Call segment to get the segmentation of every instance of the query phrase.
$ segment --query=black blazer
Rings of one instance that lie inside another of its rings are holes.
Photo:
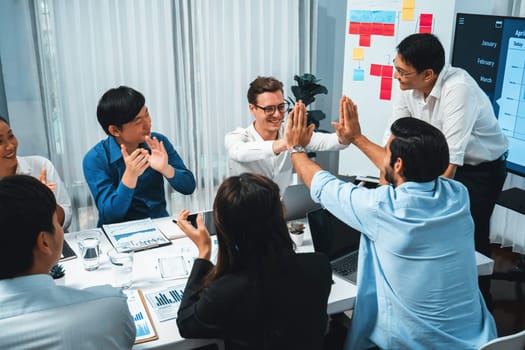
[[[286,255],[279,263],[265,269],[264,273],[251,270],[223,276],[202,289],[202,280],[213,266],[208,260],[196,259],[184,293],[178,313],[177,322],[180,334],[186,338],[213,338],[224,339],[227,350],[242,349],[322,349],[324,335],[327,325],[327,302],[331,287],[332,275],[331,267],[326,256],[319,253]]]

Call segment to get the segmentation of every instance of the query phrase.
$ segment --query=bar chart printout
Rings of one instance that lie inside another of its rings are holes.
[[[146,306],[142,298],[141,292],[138,290],[126,290],[127,300],[128,306],[136,327],[136,336],[135,343],[141,343],[146,341],[153,340],[158,338],[149,316],[146,309]]]
[[[160,322],[171,319],[176,318],[177,314],[183,294],[185,285],[181,284],[176,286],[167,288],[162,290],[148,293],[145,294],[145,298],[150,306],[154,311]]]

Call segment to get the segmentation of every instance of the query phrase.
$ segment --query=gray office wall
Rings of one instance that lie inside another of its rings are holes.
[[[331,121],[338,120],[338,107],[342,92],[344,52],[346,20],[346,0],[318,0],[318,20],[316,65],[313,70],[314,74],[321,79],[321,83],[327,87],[328,91],[328,95],[320,95],[316,100],[316,108],[326,112],[327,118],[321,122],[320,127],[325,130],[332,131]],[[330,171],[335,174],[338,170],[338,152],[328,152],[324,153],[319,153],[316,159],[322,167]]]

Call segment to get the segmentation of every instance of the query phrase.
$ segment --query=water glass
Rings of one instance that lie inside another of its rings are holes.
[[[133,280],[133,269],[134,255],[133,251],[127,251],[119,252],[114,249],[110,249],[107,253],[112,266],[114,286],[119,287],[125,288],[129,288],[132,284]]]
[[[90,271],[95,270],[99,268],[100,244],[100,238],[101,234],[99,230],[89,230],[78,233],[76,236],[80,254],[85,270]]]

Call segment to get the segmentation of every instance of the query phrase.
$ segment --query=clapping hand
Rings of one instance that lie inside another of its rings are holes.
[[[128,172],[135,179],[142,175],[149,165],[149,161],[150,155],[149,157],[148,151],[142,148],[138,148],[129,155],[124,145],[121,145],[121,153],[122,153],[126,168],[126,172]]]
[[[165,177],[169,179],[175,176],[175,169],[169,164],[168,159],[169,158],[163,142],[158,140],[156,137],[151,138],[148,136],[146,136],[145,140],[151,150],[150,160],[149,161],[151,168],[161,173]]]
[[[42,168],[40,178],[39,176],[39,181],[43,183],[45,185],[55,194],[56,184],[55,182],[47,182],[47,170],[46,168]]]

